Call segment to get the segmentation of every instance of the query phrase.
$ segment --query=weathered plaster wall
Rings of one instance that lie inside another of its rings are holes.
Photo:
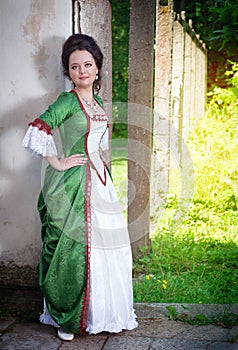
[[[72,14],[71,1],[59,0],[23,0],[19,1],[11,0],[5,1],[1,0],[0,5],[1,58],[0,73],[1,79],[0,96],[1,110],[0,114],[1,132],[0,142],[1,196],[0,214],[1,218],[0,226],[0,262],[6,264],[11,263],[19,266],[24,265],[34,266],[37,260],[40,249],[40,228],[38,216],[36,210],[36,202],[41,183],[41,160],[33,158],[22,148],[21,143],[28,123],[42,112],[55,99],[59,92],[65,89],[65,82],[61,70],[60,54],[62,43],[72,30]]]

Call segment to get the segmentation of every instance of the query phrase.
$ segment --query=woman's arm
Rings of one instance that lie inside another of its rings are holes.
[[[64,171],[76,166],[80,166],[84,165],[87,161],[87,159],[84,154],[75,154],[73,155],[68,157],[64,157],[64,156],[60,159],[57,158],[57,156],[45,157],[45,158],[52,167],[58,171]]]

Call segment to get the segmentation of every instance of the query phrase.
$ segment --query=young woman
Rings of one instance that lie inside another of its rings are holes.
[[[38,200],[38,208],[42,224],[42,249],[39,263],[37,267],[40,287],[44,296],[44,311],[39,320],[45,324],[50,324],[58,328],[58,336],[64,340],[73,340],[74,334],[87,332],[94,334],[104,331],[115,332],[138,327],[133,307],[132,276],[132,259],[128,231],[103,154],[108,148],[108,118],[105,113],[101,98],[96,94],[100,89],[101,78],[100,73],[103,57],[100,49],[92,37],[81,34],[74,34],[67,39],[63,46],[62,61],[65,75],[71,79],[74,88],[69,92],[62,92],[56,101],[41,115],[30,124],[23,141],[23,146],[32,153],[46,158],[49,164],[46,170],[45,181]],[[63,155],[59,158],[51,131],[57,127],[60,133]]]

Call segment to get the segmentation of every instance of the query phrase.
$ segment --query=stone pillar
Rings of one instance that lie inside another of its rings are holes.
[[[193,124],[195,123],[197,119],[196,112],[196,96],[195,92],[196,86],[196,44],[194,40],[193,39],[195,35],[194,31],[191,26],[191,41],[192,39],[191,48],[191,93],[191,114],[190,119],[191,117],[191,123]],[[192,22],[190,22],[190,23],[192,27]]]
[[[199,75],[198,78],[198,82],[199,90],[197,95],[198,99],[198,117],[201,118],[205,116],[206,93],[207,70],[206,68],[207,66],[206,57],[207,59],[207,51],[204,43],[200,40],[198,36],[197,37],[198,41],[197,43],[198,59],[198,63],[197,61]]]
[[[90,35],[95,39],[103,54],[102,79],[102,86],[99,94],[102,98],[104,103],[104,107],[110,120],[112,120],[112,45],[111,10],[111,4],[109,0],[92,0],[88,1],[82,0],[74,0],[74,22],[73,29],[75,33],[80,33]],[[109,168],[111,159],[109,151],[108,154],[104,154],[108,164]],[[110,132],[109,139],[111,139],[112,129],[112,125],[110,122]]]
[[[153,133],[153,153],[151,179],[151,227],[153,230],[153,224],[156,224],[166,202],[169,185],[170,149],[171,97],[172,67],[172,44],[173,22],[172,12],[173,2],[169,0],[169,6],[161,6],[159,0],[156,1],[156,37],[155,60],[155,72],[154,95],[154,110]]]
[[[191,99],[192,95],[191,86],[191,49],[192,41],[190,36],[188,32],[185,30],[184,35],[184,79],[183,90],[184,92],[183,97],[184,95],[183,102],[183,124],[182,137],[185,142],[188,140],[189,134],[190,123],[191,113]]]
[[[140,246],[150,245],[149,235],[150,221],[150,177],[151,155],[151,136],[152,114],[152,97],[153,69],[154,31],[154,1],[140,0],[131,0],[130,25],[129,71],[128,114],[128,222],[133,254],[137,254]]]
[[[202,104],[203,112],[203,116],[205,116],[206,111],[207,93],[207,50],[205,45],[203,42],[202,46],[203,54],[203,106]]]
[[[177,161],[180,165],[181,151],[181,139],[183,119],[183,106],[184,88],[183,90],[184,82],[184,44],[184,29],[179,21],[181,15],[177,14],[175,20],[173,24],[173,31],[172,54],[172,75],[171,98],[171,125],[172,127],[170,133],[170,143],[174,146],[172,146],[174,151],[177,155]]]
[[[74,31],[92,36],[96,40],[104,55],[102,71],[102,88],[100,94],[102,97],[105,104],[111,104],[112,98],[112,41],[111,18],[111,5],[109,0],[92,0],[88,1],[82,0],[76,0],[74,5],[75,17],[74,15],[75,21]]]

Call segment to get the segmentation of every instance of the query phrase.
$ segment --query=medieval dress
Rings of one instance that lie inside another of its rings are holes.
[[[73,167],[65,171],[58,171],[48,165],[45,171],[44,183],[38,199],[38,209],[42,225],[42,248],[37,270],[39,278],[39,284],[44,296],[44,311],[40,318],[41,323],[61,327],[67,332],[96,334],[103,331],[116,332],[137,327],[137,322],[133,307],[132,274],[132,258],[129,237],[125,220],[110,175],[103,157],[103,151],[108,148],[108,119],[106,115],[99,114],[89,115],[85,110],[76,92],[72,91],[61,93],[55,102],[40,116],[30,124],[23,141],[23,146],[34,155],[45,157],[57,155],[56,144],[52,132],[56,127],[60,136],[62,151],[65,157],[75,154],[84,154],[87,159],[86,165]],[[95,96],[97,103],[102,106],[102,101],[99,97]]]

